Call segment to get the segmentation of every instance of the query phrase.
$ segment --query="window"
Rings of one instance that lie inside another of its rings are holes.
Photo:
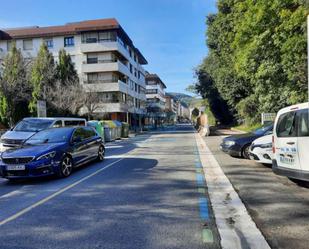
[[[98,74],[96,73],[91,73],[87,75],[88,79],[88,81],[86,82],[90,83],[94,83],[98,82]]]
[[[11,51],[10,50],[12,46],[12,41],[7,41],[7,51]]]
[[[53,48],[53,39],[52,38],[48,38],[44,40],[44,42],[48,48]]]
[[[122,102],[125,103],[126,103],[126,94],[124,93],[122,93]]]
[[[95,54],[88,54],[87,57],[87,64],[93,64],[98,63],[98,56]]]
[[[65,37],[64,40],[64,46],[67,47],[74,46],[74,37],[73,36],[71,37]]]
[[[157,94],[158,92],[158,90],[156,89],[147,89],[146,92],[146,94]]]
[[[81,120],[65,120],[64,122],[64,126],[85,126],[85,122]]]
[[[43,130],[37,133],[30,138],[26,143],[28,144],[32,144],[32,145],[44,143],[44,144],[49,143],[62,143],[68,141],[71,133],[71,129],[51,129],[53,130],[46,129],[48,130]]]
[[[31,39],[26,39],[28,40],[23,40],[23,50],[32,50],[33,48],[33,40]]]
[[[79,140],[81,141],[84,140],[84,133],[82,128],[77,128],[74,132],[73,136],[72,134],[72,140],[70,141],[74,141],[72,142]]]
[[[280,137],[295,137],[296,135],[296,126],[295,122],[296,120],[295,116],[295,112],[287,112],[289,113],[282,114],[279,118],[277,125],[277,136]]]
[[[62,127],[62,120],[60,120],[56,121],[53,125],[53,128],[57,128]]]
[[[98,40],[98,33],[83,33],[82,36],[82,42],[85,43],[96,43]]]
[[[309,135],[309,109],[305,109],[298,112],[299,117],[298,120],[298,136],[301,137],[308,137]]]
[[[130,72],[133,73],[133,67],[131,63],[130,66]]]
[[[83,128],[83,135],[84,139],[86,139],[96,136],[96,133],[92,127],[87,127]]]
[[[35,118],[31,119],[24,119],[17,124],[14,129],[14,131],[32,132],[36,132],[41,130],[49,128],[52,125],[53,121],[51,120],[47,120]]]
[[[157,85],[156,81],[150,80],[149,80],[145,82],[147,83],[145,84],[150,85]]]
[[[114,32],[99,32],[99,40],[100,42],[109,41],[116,41],[117,37],[116,33]]]

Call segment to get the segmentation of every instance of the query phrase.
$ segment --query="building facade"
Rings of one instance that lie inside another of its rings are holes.
[[[165,97],[166,102],[165,103],[165,110],[167,117],[167,119],[166,117],[168,123],[175,123],[177,121],[177,117],[178,107],[179,102],[172,97],[173,96],[167,95]]]
[[[165,93],[166,86],[165,84],[160,78],[157,74],[151,74],[146,72],[145,80],[146,82],[146,88],[147,110],[147,115],[148,119],[152,120],[152,122],[161,122],[162,120],[165,116],[165,102],[166,104]]]
[[[145,71],[142,66],[148,63],[141,53],[134,45],[132,41],[117,21],[116,19],[99,19],[65,24],[61,26],[39,27],[38,26],[4,30],[0,30],[0,62],[8,52],[13,41],[14,41],[26,59],[30,59],[36,56],[41,45],[44,41],[57,62],[58,58],[58,53],[60,49],[65,49],[70,55],[77,71],[81,84],[85,86],[86,91],[98,92],[100,96],[100,107],[95,111],[95,115],[99,118],[115,119],[132,123],[140,123],[141,118],[146,114],[146,96]]]

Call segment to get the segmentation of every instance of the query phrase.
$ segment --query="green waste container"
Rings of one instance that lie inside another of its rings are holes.
[[[98,134],[102,137],[103,141],[104,142],[105,142],[104,127],[103,127],[101,122],[96,120],[90,120],[92,121],[88,121],[87,124],[89,126],[94,127]]]
[[[115,140],[117,135],[116,132],[116,127],[117,127],[113,121],[109,120],[103,120],[99,122],[103,125],[104,129],[105,141],[108,142],[113,141]]]
[[[116,139],[121,139],[122,127],[122,123],[116,120],[113,120],[113,121],[116,126]]]
[[[129,138],[129,124],[125,122],[122,122],[122,128],[121,137],[127,138],[128,136]]]

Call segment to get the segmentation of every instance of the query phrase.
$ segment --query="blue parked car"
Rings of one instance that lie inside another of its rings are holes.
[[[234,135],[224,138],[220,146],[221,150],[231,156],[240,157],[244,157],[242,158],[248,159],[250,158],[249,151],[250,146],[254,140],[260,137],[267,135],[272,134],[273,130],[273,125],[266,125],[249,133]]]
[[[2,153],[0,163],[0,175],[5,178],[9,179],[38,177],[50,175],[56,175],[60,177],[68,177],[72,172],[74,167],[76,167],[93,160],[101,161],[104,159],[105,149],[102,139],[92,127],[87,127],[82,126],[76,127],[53,128],[41,131],[35,134],[30,138],[19,148],[8,150]]]

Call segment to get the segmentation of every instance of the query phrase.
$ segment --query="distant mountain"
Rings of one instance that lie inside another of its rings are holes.
[[[193,97],[187,94],[174,92],[167,92],[166,95],[170,96],[179,101],[186,106],[190,106],[191,101],[194,99]]]

